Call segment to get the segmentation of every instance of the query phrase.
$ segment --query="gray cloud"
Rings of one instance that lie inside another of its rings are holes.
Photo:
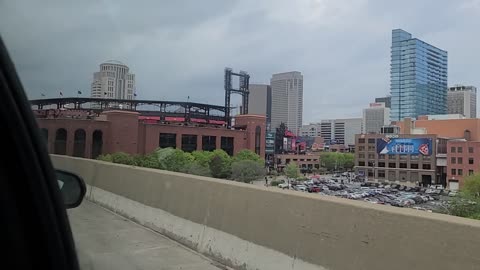
[[[41,92],[55,97],[60,90],[72,96],[78,89],[89,92],[93,73],[104,60],[115,59],[126,63],[136,75],[139,98],[183,100],[188,96],[193,100],[215,104],[223,104],[223,68],[227,66],[250,73],[252,82],[268,83],[272,73],[294,70],[304,73],[304,122],[337,117],[361,117],[361,110],[377,96],[386,95],[389,90],[389,68],[391,28],[403,28],[419,38],[449,51],[449,84],[462,83],[480,86],[476,66],[479,61],[476,45],[479,40],[476,28],[480,11],[479,1],[440,1],[428,0],[424,1],[338,0],[316,0],[289,1],[285,0],[199,1],[192,0],[176,1],[143,1],[139,3],[128,1],[19,1],[0,1],[0,32],[9,49],[30,98],[38,98]]]

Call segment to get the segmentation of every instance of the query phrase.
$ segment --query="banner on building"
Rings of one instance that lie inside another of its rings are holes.
[[[408,154],[429,156],[432,155],[432,138],[388,138],[377,138],[376,144],[377,154],[387,154],[391,155],[400,154]]]

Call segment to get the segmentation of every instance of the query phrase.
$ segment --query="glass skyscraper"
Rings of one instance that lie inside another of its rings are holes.
[[[392,34],[391,61],[391,115],[390,120],[395,121],[401,120],[406,117],[416,118],[420,115],[443,114],[447,114],[447,52],[415,38],[409,33],[400,29],[393,29]]]

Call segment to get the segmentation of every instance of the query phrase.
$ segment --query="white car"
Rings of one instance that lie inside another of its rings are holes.
[[[283,189],[288,188],[289,184],[285,182],[281,183],[278,185],[278,187]]]
[[[298,191],[307,191],[307,187],[304,185],[296,185],[295,189]]]

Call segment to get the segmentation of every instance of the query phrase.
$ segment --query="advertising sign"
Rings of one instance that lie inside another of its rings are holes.
[[[391,155],[400,154],[400,155],[404,154],[421,155],[428,156],[432,155],[432,138],[378,138],[376,142],[377,152],[379,154],[387,154]]]
[[[275,133],[273,132],[267,132],[266,135],[266,139],[265,152],[268,154],[274,153],[275,143]]]

